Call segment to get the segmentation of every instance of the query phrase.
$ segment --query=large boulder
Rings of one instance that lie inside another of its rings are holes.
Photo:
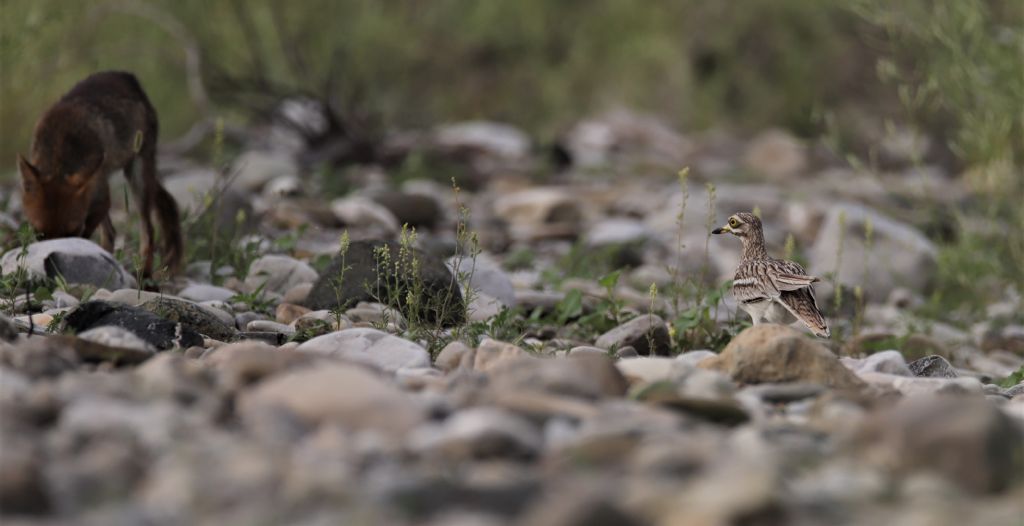
[[[407,318],[415,317],[430,323],[439,323],[450,326],[461,323],[465,316],[464,301],[457,282],[443,261],[412,248],[405,248],[398,242],[377,240],[353,241],[344,254],[336,256],[322,273],[305,300],[305,306],[314,310],[327,310],[351,307],[362,301],[383,303],[400,309]],[[409,304],[410,296],[415,303]]]
[[[54,278],[59,275],[69,284],[86,284],[110,290],[136,286],[136,282],[132,275],[105,250],[88,239],[78,238],[60,238],[33,243],[27,246],[23,259],[21,248],[12,249],[3,255],[0,264],[4,276],[17,272],[19,268],[25,269],[27,276],[32,279]]]
[[[873,209],[855,203],[841,203],[829,209],[810,254],[810,269],[812,274],[820,276],[838,270],[837,281],[846,286],[861,286],[869,299],[884,300],[894,287],[901,286],[921,291],[929,284],[935,270],[937,251],[934,245],[917,229],[888,217]]]
[[[700,367],[725,372],[738,382],[747,384],[797,382],[810,382],[841,389],[857,389],[865,384],[845,367],[831,351],[792,328],[773,324],[762,324],[748,328],[735,337],[718,356],[708,358],[700,363]]]

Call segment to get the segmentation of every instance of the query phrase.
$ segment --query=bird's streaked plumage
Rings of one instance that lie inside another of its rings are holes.
[[[827,338],[830,334],[826,321],[817,307],[812,285],[818,278],[806,275],[805,270],[795,262],[773,258],[768,255],[764,241],[761,221],[753,214],[742,212],[730,217],[727,224],[714,230],[713,234],[731,233],[741,239],[743,246],[742,256],[733,281],[733,294],[742,309],[750,314],[755,325],[763,322],[788,324],[798,319],[817,336]]]

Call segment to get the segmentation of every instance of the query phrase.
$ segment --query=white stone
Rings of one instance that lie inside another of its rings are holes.
[[[421,346],[408,340],[371,328],[352,328],[323,335],[304,342],[298,347],[297,352],[306,352],[319,355],[369,363],[385,371],[393,372],[403,368],[431,367],[430,354]]]

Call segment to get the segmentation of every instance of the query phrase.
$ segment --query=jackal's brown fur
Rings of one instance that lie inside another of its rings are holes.
[[[142,217],[141,250],[144,260],[143,274],[148,277],[153,271],[153,213],[161,226],[163,261],[172,273],[179,269],[183,253],[183,244],[178,210],[174,200],[157,179],[156,156],[158,125],[156,112],[134,75],[124,72],[101,72],[92,75],[77,84],[42,116],[36,126],[29,162],[19,154],[18,163],[22,178],[24,212],[32,226],[45,238],[76,236],[89,238],[97,227],[101,227],[101,245],[109,251],[113,248],[115,231],[109,216],[110,198],[108,179],[112,172],[123,169]],[[141,164],[139,174],[134,171],[136,161]]]

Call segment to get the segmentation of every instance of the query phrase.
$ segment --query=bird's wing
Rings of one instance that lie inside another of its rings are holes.
[[[792,261],[780,260],[772,260],[768,267],[769,269],[768,274],[775,287],[781,291],[794,291],[809,287],[813,283],[820,280],[816,277],[806,275],[804,269],[798,264]]]
[[[810,286],[796,290],[782,292],[778,300],[785,308],[810,329],[815,335],[826,338],[830,336],[830,331],[824,318],[816,304],[814,293]]]

